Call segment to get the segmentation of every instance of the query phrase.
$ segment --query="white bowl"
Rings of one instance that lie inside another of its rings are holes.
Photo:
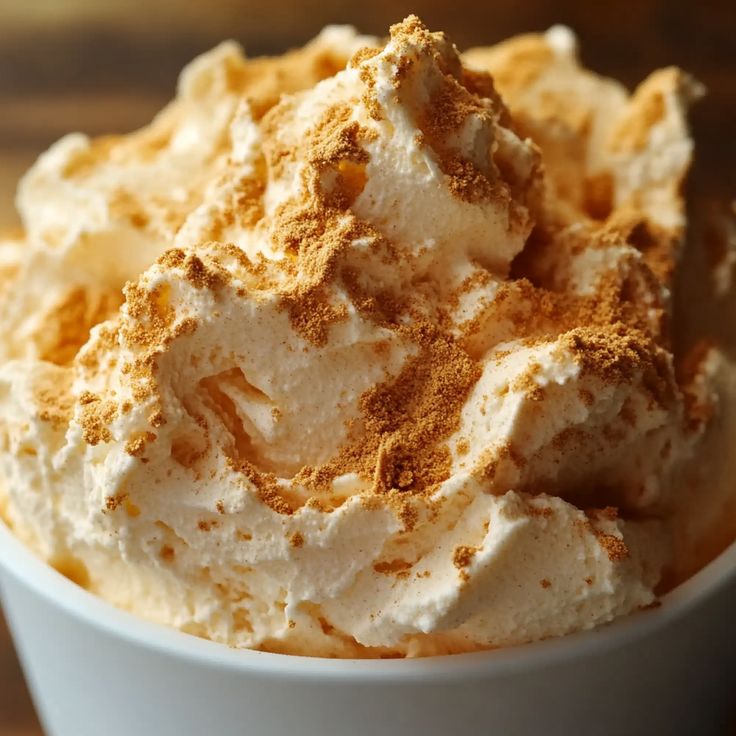
[[[480,653],[410,660],[331,660],[235,650],[148,622],[117,609],[75,585],[34,556],[0,522],[0,582],[5,610],[34,700],[48,734],[55,736],[228,736],[238,734],[261,736],[385,736],[490,734],[504,736],[595,734],[637,735],[722,734],[736,721],[736,544],[664,599],[662,605],[596,630],[516,648]]]

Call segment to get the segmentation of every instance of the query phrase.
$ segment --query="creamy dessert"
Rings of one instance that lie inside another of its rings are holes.
[[[448,39],[411,17],[393,27],[386,42],[334,26],[302,49],[278,58],[246,60],[236,43],[224,43],[186,67],[175,99],[145,130],[94,140],[70,134],[41,156],[19,185],[18,205],[25,231],[0,245],[0,510],[14,532],[43,558],[90,591],[131,612],[231,646],[306,655],[348,657],[421,656],[513,645],[587,629],[655,603],[664,581],[675,579],[728,498],[723,482],[704,479],[703,457],[727,432],[721,408],[732,392],[728,361],[713,343],[675,355],[672,297],[685,228],[683,184],[692,153],[685,112],[702,89],[674,67],[653,73],[633,93],[580,67],[572,33],[563,27],[460,54]]]

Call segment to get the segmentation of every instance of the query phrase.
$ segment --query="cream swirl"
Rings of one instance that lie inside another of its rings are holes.
[[[670,284],[683,224],[679,187],[691,154],[683,116],[689,88],[679,71],[657,73],[630,100],[620,88],[578,68],[566,31],[520,40],[461,58],[453,44],[412,17],[393,27],[386,45],[335,28],[284,59],[245,61],[233,44],[222,45],[184,70],[177,100],[145,130],[111,141],[69,136],[43,156],[21,185],[20,206],[26,229],[26,255],[8,246],[8,310],[23,316],[5,324],[0,394],[5,515],[20,536],[99,595],[136,613],[230,645],[296,653],[340,656],[423,655],[513,644],[587,628],[650,604],[668,554],[666,519],[679,489],[673,477],[689,458],[703,425],[696,409],[708,390],[677,381],[668,336]],[[506,105],[483,66],[492,69]]]

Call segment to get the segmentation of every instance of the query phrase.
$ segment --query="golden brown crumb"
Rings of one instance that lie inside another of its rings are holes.
[[[105,504],[106,510],[111,511],[116,511],[126,498],[126,494],[117,494],[119,495],[109,496],[105,499]]]
[[[200,520],[197,525],[197,526],[200,531],[207,532],[211,531],[211,530],[220,526],[220,522],[216,520]]]
[[[102,400],[99,396],[88,391],[84,391],[80,396],[78,401],[79,411],[79,420],[85,442],[93,446],[98,444],[112,441],[112,435],[108,426],[117,415],[117,406],[109,400]]]
[[[393,574],[398,574],[409,570],[413,565],[413,563],[399,559],[394,559],[387,561],[381,561],[373,563],[373,569],[380,574],[384,574],[388,575]]]
[[[455,548],[453,555],[453,563],[456,568],[461,569],[468,567],[471,563],[473,558],[477,552],[479,548],[463,545],[462,545]]]
[[[629,549],[623,540],[613,535],[604,533],[597,533],[596,535],[599,543],[606,553],[611,561],[619,561],[625,559],[629,556]]]
[[[141,457],[145,451],[147,444],[154,441],[156,439],[156,435],[150,432],[143,432],[132,437],[126,442],[125,449],[126,453],[134,457]]]

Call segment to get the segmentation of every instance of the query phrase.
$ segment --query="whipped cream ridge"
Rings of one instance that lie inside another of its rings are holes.
[[[675,553],[670,519],[717,402],[718,350],[704,349],[680,371],[672,352],[672,285],[686,227],[681,187],[692,156],[685,111],[701,87],[674,67],[653,73],[633,94],[579,66],[573,35],[563,27],[461,55],[449,40],[412,16],[393,27],[387,43],[333,26],[304,48],[275,59],[246,60],[236,43],[225,43],[192,62],[181,75],[176,99],[148,127],[131,135],[91,140],[80,134],[66,136],[41,157],[21,182],[17,201],[25,232],[0,244],[0,512],[21,539],[63,573],[116,605],[152,620],[236,647],[331,657],[423,656],[513,645],[590,628],[650,605]]]

